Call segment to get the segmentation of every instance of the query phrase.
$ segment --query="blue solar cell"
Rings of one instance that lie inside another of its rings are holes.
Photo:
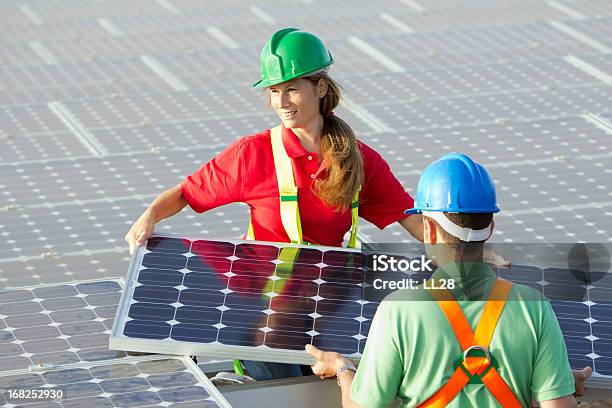
[[[150,386],[147,381],[143,378],[135,377],[124,378],[110,379],[100,382],[100,386],[105,392],[112,393],[120,393],[131,392],[148,389]]]
[[[173,326],[171,338],[175,340],[195,342],[201,342],[205,343],[214,341],[216,338],[218,329],[214,327],[207,325],[184,323]]]
[[[344,284],[325,283],[319,286],[319,296],[327,299],[348,300],[359,300],[363,298],[363,292],[362,288],[356,285]]]
[[[612,322],[606,321],[600,321],[592,323],[592,331],[593,335],[601,339],[608,340],[612,341]]]
[[[513,264],[508,268],[500,268],[496,269],[498,276],[505,279],[522,284],[533,283],[543,280],[542,270],[538,268],[530,266],[522,265],[517,265]]]
[[[81,382],[79,383],[67,384],[62,387],[65,395],[70,396],[77,396],[84,397],[93,396],[97,395],[101,393],[101,389],[99,385],[94,383],[86,382]]]
[[[192,272],[185,275],[183,285],[190,288],[199,288],[213,290],[217,290],[226,288],[228,284],[229,278],[226,276],[218,274],[213,274],[198,272]]]
[[[571,354],[584,356],[593,352],[593,343],[589,340],[582,337],[578,337],[568,336],[564,335],[565,342],[568,350],[571,350]]]
[[[576,284],[575,285],[561,284],[551,284],[544,287],[544,296],[552,301],[557,300],[580,302],[587,300],[587,290],[585,286]]]
[[[223,258],[228,257],[234,255],[235,248],[234,244],[227,242],[214,241],[206,240],[197,240],[192,243],[191,248],[191,252],[196,255],[205,258]]]
[[[149,405],[157,405],[162,401],[156,393],[149,391],[141,391],[137,392],[124,394],[118,394],[110,396],[109,398],[115,406],[129,408],[133,407],[137,407]]]
[[[612,290],[608,288],[600,288],[594,287],[596,288],[592,288],[589,292],[590,296],[589,295],[589,300],[599,303],[608,302],[612,299]]]
[[[32,290],[36,297],[44,299],[47,299],[63,297],[69,297],[77,295],[79,293],[77,289],[73,286],[69,285],[63,285],[61,286],[53,286],[40,288],[36,288]]]
[[[173,319],[176,309],[170,305],[145,302],[141,302],[131,305],[128,316],[134,319],[141,320],[147,320],[160,321],[164,322]]]
[[[364,282],[364,270],[357,268],[326,267],[320,270],[320,278],[327,282],[338,283],[359,284]]]
[[[562,317],[558,318],[560,327],[564,334],[572,336],[587,336],[591,334],[591,329],[590,324],[582,320],[561,318]]]
[[[149,253],[144,255],[142,265],[149,268],[155,268],[164,269],[179,270],[186,267],[187,262],[187,258],[181,255],[156,253]]]
[[[351,267],[355,267],[360,268],[366,266],[366,256],[361,253],[357,252],[338,251],[333,250],[324,252],[323,263],[332,266]]]
[[[143,285],[135,288],[133,295],[133,299],[138,301],[160,303],[172,303],[178,299],[179,294],[179,290],[171,287],[163,287],[159,286]]]
[[[608,376],[612,376],[612,358],[604,357],[595,360],[595,365],[596,371],[600,374]]]
[[[160,286],[167,286],[171,287],[180,285],[182,283],[184,274],[175,270],[159,269],[151,268],[153,269],[144,269],[139,272],[138,282],[149,285]]]
[[[259,296],[251,295],[253,296],[246,296],[243,294],[236,292],[232,293],[228,293],[225,298],[225,306],[232,308],[241,309],[245,311],[261,311],[267,309],[270,305],[270,299]],[[274,306],[276,299],[283,297],[280,296],[273,299],[271,308],[277,310]],[[314,300],[313,302],[313,306],[312,310],[314,310]]]
[[[147,377],[147,381],[154,387],[163,388],[184,386],[191,385],[196,383],[196,379],[190,373],[186,372],[173,372],[171,373],[155,374]]]
[[[316,307],[317,312],[322,315],[333,315],[346,318],[347,317],[353,318],[354,317],[360,316],[362,307],[359,303],[353,301],[347,300],[332,300],[324,299],[326,300],[321,300],[317,303]],[[314,306],[314,300],[313,302],[313,308]]]
[[[190,241],[179,238],[171,238],[151,237],[147,242],[146,248],[152,252],[161,253],[169,253],[180,254],[188,252],[190,245]]]
[[[258,331],[254,332],[251,328],[247,329],[241,328],[227,327],[219,330],[218,337],[218,341],[223,344],[227,345],[244,346],[258,346],[264,343],[264,332]]]
[[[305,280],[311,280],[318,279],[321,275],[322,271],[327,268],[322,269],[314,265],[301,264],[297,264],[290,268],[283,267],[277,265],[275,272],[277,276],[288,279]]]
[[[351,336],[340,336],[326,333],[322,333],[313,337],[312,344],[319,348],[332,350],[344,354],[353,354],[358,352],[359,348],[359,341]]]
[[[253,244],[244,243],[236,245],[235,252],[234,256],[238,257],[238,258],[247,260],[266,261],[271,261],[277,259],[279,255],[279,248],[271,245]]]
[[[206,272],[211,273],[218,274],[222,274],[228,272],[232,269],[232,263],[230,260],[223,258],[214,258],[198,256],[190,257],[186,264],[186,268],[192,271]]]
[[[296,297],[288,295],[280,295],[272,298],[269,304],[269,307],[276,312],[300,314],[304,316],[315,312],[317,308],[317,304],[320,305],[321,301],[318,302],[308,297]]]
[[[157,322],[149,320],[134,320],[126,322],[123,332],[125,336],[137,338],[154,339],[163,339],[168,337],[170,333],[171,327],[169,324],[162,322]]]
[[[181,291],[178,299],[180,303],[190,306],[216,307],[222,305],[225,296],[222,292],[216,291],[197,289],[186,289]]]
[[[85,294],[93,294],[112,293],[121,292],[121,286],[117,282],[111,281],[102,281],[98,282],[93,282],[77,284],[76,287],[80,293]],[[88,295],[87,299],[91,298]]]
[[[172,388],[160,390],[158,393],[162,397],[164,401],[173,402],[179,402],[190,401],[207,398],[209,394],[201,387],[197,386],[184,386],[180,387]],[[211,402],[210,406],[217,407],[219,406]],[[202,406],[200,402],[198,400],[198,406]]]
[[[568,352],[568,358],[570,365],[571,368],[576,369],[581,369],[584,367],[589,366],[593,369],[594,364],[592,359],[583,355],[575,355]]]
[[[69,369],[50,372],[47,372],[43,374],[44,379],[50,384],[62,385],[65,384],[81,382],[90,380],[93,378],[87,369],[76,368],[74,369]]]
[[[598,303],[591,306],[590,311],[591,313],[591,317],[599,321],[608,321],[612,322],[612,302],[602,303]]]
[[[182,323],[205,324],[214,324],[220,322],[221,318],[221,311],[215,308],[207,307],[182,306],[176,309],[176,314],[174,317],[175,320]]]
[[[582,303],[570,301],[551,301],[552,307],[557,317],[560,318],[585,319],[589,318],[589,307]]]
[[[323,316],[316,319],[315,321],[314,330],[323,333],[332,332],[335,334],[344,334],[352,336],[360,333],[360,325],[359,321],[349,318],[331,317],[327,317]]]
[[[311,336],[305,333],[277,330],[267,333],[266,333],[266,334],[263,340],[264,344],[269,347],[276,348],[294,350],[304,350],[304,345],[311,342]]]
[[[612,358],[612,340],[611,340],[600,339],[593,342],[593,351],[597,354],[604,357],[608,358]]]
[[[264,327],[267,321],[268,315],[260,312],[249,313],[245,313],[245,311],[238,309],[230,309],[223,312],[222,320],[221,320],[223,324],[233,327],[250,328]]]

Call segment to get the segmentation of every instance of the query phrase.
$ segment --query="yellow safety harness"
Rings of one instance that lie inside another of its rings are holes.
[[[299,210],[298,205],[298,190],[294,180],[292,164],[291,158],[287,154],[282,141],[282,132],[281,125],[271,129],[271,141],[275,167],[278,183],[281,221],[288,236],[293,244],[306,244],[303,240]],[[359,191],[357,191],[351,204],[351,214],[352,222],[348,247],[353,249],[356,245],[357,234],[358,228],[358,205]],[[251,218],[246,237],[247,240],[255,240],[252,219]]]

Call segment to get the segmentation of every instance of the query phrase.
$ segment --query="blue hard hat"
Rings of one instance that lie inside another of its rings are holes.
[[[460,153],[453,153],[445,155],[428,166],[421,175],[418,183],[414,208],[405,211],[406,214],[416,214],[425,211],[433,211],[459,213],[494,213],[499,211],[496,202],[496,196],[494,184],[486,169],[480,164],[474,161],[469,157]]]

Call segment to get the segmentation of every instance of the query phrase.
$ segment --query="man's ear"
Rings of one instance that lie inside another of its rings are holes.
[[[434,244],[438,243],[437,242],[437,232],[435,223],[429,219],[423,218],[423,223],[424,231],[423,229],[424,238],[424,242]]]
[[[490,233],[488,237],[487,236],[487,241],[493,234],[493,233],[495,226],[495,221],[493,220],[492,219],[490,229]]]
[[[328,81],[324,78],[320,78],[317,84],[317,94],[319,98],[323,98],[327,93],[328,89]]]

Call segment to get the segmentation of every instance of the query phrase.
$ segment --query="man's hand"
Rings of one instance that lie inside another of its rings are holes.
[[[154,219],[145,211],[132,226],[128,232],[125,236],[125,239],[129,245],[130,255],[133,254],[136,247],[141,245],[153,234],[155,225]]]
[[[574,375],[576,391],[574,395],[576,396],[580,396],[584,395],[586,388],[584,383],[586,379],[590,377],[592,373],[592,368],[588,366],[580,370],[572,370],[573,375]]]
[[[317,359],[317,363],[311,366],[314,374],[320,376],[320,379],[334,377],[339,368],[352,362],[340,354],[335,352],[325,352],[312,345],[306,345],[305,349],[309,354]]]

